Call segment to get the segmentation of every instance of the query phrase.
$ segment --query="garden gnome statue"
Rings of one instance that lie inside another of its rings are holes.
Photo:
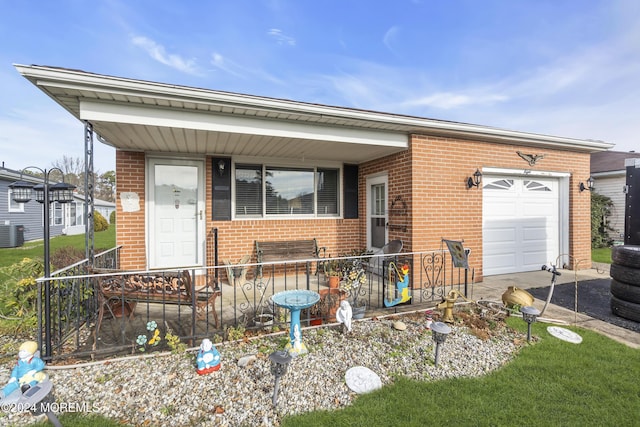
[[[7,397],[12,393],[18,389],[23,393],[31,387],[45,380],[47,376],[43,371],[45,364],[39,356],[39,352],[37,348],[37,343],[33,341],[26,341],[19,347],[18,358],[16,365],[12,371],[10,380],[0,393],[0,398],[3,399]]]
[[[349,302],[344,299],[340,304],[340,306],[336,312],[336,319],[339,323],[343,323],[345,332],[351,332],[352,312],[352,308]]]
[[[199,349],[196,360],[197,364],[197,374],[202,375],[207,374],[220,369],[220,354],[214,346],[210,340],[205,338],[202,342]]]

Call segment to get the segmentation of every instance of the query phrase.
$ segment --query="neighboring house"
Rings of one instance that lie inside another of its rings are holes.
[[[44,231],[43,205],[34,200],[24,203],[16,203],[12,197],[12,191],[9,187],[9,185],[19,180],[33,183],[35,185],[44,183],[42,179],[26,174],[22,174],[18,171],[7,169],[3,167],[0,168],[0,225],[13,226],[20,226],[24,227],[24,241],[36,240],[43,239]],[[54,237],[62,234],[65,227],[64,205],[59,203],[52,203],[50,206],[50,236]]]
[[[596,152],[591,155],[591,174],[594,184],[594,191],[611,199],[613,204],[610,216],[608,220],[608,224],[613,230],[608,233],[614,243],[620,243],[624,242],[626,190],[626,172],[625,159],[640,159],[640,153],[632,152],[605,151],[601,152]]]
[[[66,204],[65,217],[65,222],[66,226],[63,230],[63,234],[72,235],[85,233],[85,197],[81,194],[74,194],[74,201]],[[115,209],[115,203],[98,199],[94,199],[94,211],[100,213],[109,223],[111,214]]]
[[[44,183],[42,179],[1,167],[0,172],[0,226],[22,226],[23,230],[24,241],[43,239],[44,231],[43,205],[34,200],[24,203],[16,203],[12,197],[12,192],[8,185],[20,180],[30,182],[36,185]],[[84,194],[74,194],[74,201],[67,203],[52,203],[50,207],[50,236],[53,237],[64,234],[83,234],[85,230],[85,217]],[[108,222],[111,214],[115,209],[115,203],[101,200],[94,199],[94,210],[101,213]]]
[[[98,134],[99,140],[116,148],[116,227],[122,268],[131,269],[214,265],[213,230],[217,230],[219,258],[236,260],[250,254],[255,261],[255,241],[317,238],[332,256],[356,248],[379,248],[392,239],[402,239],[406,253],[442,248],[442,239],[464,239],[464,246],[471,249],[470,263],[475,267],[477,281],[484,275],[539,270],[543,263],[581,261],[580,268],[590,266],[590,192],[579,192],[580,183],[588,180],[590,153],[610,149],[612,143],[533,134],[484,126],[300,102],[114,77],[55,67],[17,65],[17,71],[86,125],[78,130],[78,145],[84,144],[86,135]],[[483,176],[479,186],[469,188],[466,181],[477,171]]]

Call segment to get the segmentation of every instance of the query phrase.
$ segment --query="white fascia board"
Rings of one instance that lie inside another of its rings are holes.
[[[618,177],[627,175],[625,170],[618,170],[616,171],[612,171],[600,172],[592,173],[591,175],[594,179],[597,178],[603,178]]]
[[[80,120],[98,121],[139,125],[193,129],[206,131],[275,136],[275,137],[330,141],[368,145],[375,145],[407,149],[409,137],[405,134],[358,129],[324,126],[295,122],[287,122],[256,118],[244,116],[240,117],[202,112],[187,111],[153,107],[144,107],[103,102],[80,100]]]
[[[570,173],[566,172],[550,171],[539,170],[523,169],[502,168],[492,167],[484,167],[480,169],[483,174],[498,175],[521,176],[531,176],[544,177],[561,178],[570,176]]]

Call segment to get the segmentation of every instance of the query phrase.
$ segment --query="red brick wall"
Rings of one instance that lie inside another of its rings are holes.
[[[366,177],[384,171],[388,173],[389,193],[389,208],[396,197],[400,196],[407,206],[406,218],[390,216],[390,223],[408,223],[407,230],[389,230],[389,240],[400,239],[405,243],[405,251],[439,250],[442,238],[465,240],[465,246],[472,249],[472,262],[476,270],[476,280],[481,280],[482,240],[482,191],[477,188],[467,189],[466,180],[478,168],[491,167],[553,171],[570,173],[570,199],[569,250],[574,259],[581,260],[580,268],[590,267],[590,192],[580,193],[577,186],[589,176],[589,154],[550,149],[533,148],[515,145],[468,141],[455,139],[413,135],[407,151],[360,165],[359,188],[359,219],[321,219],[212,221],[211,216],[212,172],[211,161],[206,161],[207,248],[213,247],[213,229],[218,228],[219,260],[227,259],[236,260],[249,253],[255,261],[255,240],[283,240],[317,238],[319,246],[326,246],[328,254],[335,255],[357,248],[364,248],[366,241]],[[146,267],[144,230],[145,174],[145,154],[118,151],[116,169],[118,198],[117,209],[117,243],[124,245],[121,259],[123,268],[137,269]],[[140,198],[141,211],[124,213],[119,201],[122,191],[137,192]],[[529,166],[515,151],[545,155],[536,166]],[[213,250],[207,250],[207,265],[213,265]]]
[[[415,135],[411,139],[410,151],[413,161],[412,175],[413,203],[411,238],[414,251],[439,248],[441,238],[464,239],[465,246],[472,249],[472,262],[476,268],[476,279],[481,280],[482,242],[482,191],[475,187],[467,190],[466,180],[478,169],[489,167],[567,172],[571,174],[569,186],[570,209],[569,228],[569,255],[581,261],[580,268],[590,267],[590,192],[579,192],[579,183],[589,177],[590,158],[588,153],[578,153],[562,150],[535,148],[516,145],[479,142]],[[545,155],[535,166],[531,166],[518,156],[516,151]]]
[[[145,234],[145,157],[144,153],[122,151],[116,150],[116,178],[117,182],[116,203],[116,243],[123,246],[121,253],[121,269],[146,269]],[[140,202],[140,209],[135,212],[123,212],[121,201],[122,192],[133,192],[138,195]]]

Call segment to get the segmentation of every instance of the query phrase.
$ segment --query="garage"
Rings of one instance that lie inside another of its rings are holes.
[[[561,242],[560,202],[560,179],[553,177],[544,177],[485,175],[483,181],[483,275],[492,275],[539,270],[543,264],[554,262],[560,253]]]

